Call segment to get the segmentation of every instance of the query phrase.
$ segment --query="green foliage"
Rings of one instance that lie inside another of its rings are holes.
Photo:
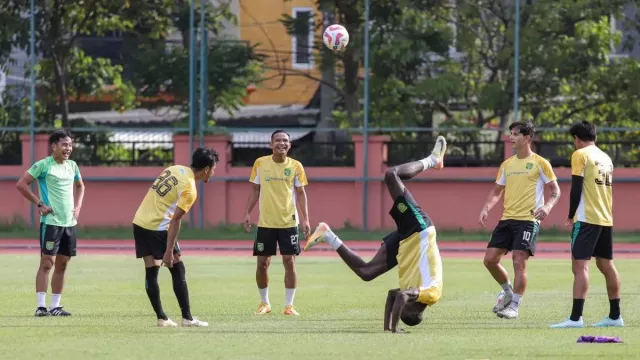
[[[215,41],[209,44],[208,53],[209,64],[207,68],[207,110],[210,117],[219,106],[228,111],[237,110],[242,103],[242,99],[246,94],[246,87],[251,84],[260,82],[262,71],[261,63],[263,59],[255,53],[255,48],[240,42],[228,41]],[[132,81],[141,91],[141,96],[153,96],[160,93],[169,93],[173,95],[185,112],[189,105],[189,69],[187,65],[189,60],[188,48],[176,47],[168,48],[164,42],[150,42],[141,45],[134,58],[132,69],[133,73]],[[200,68],[200,58],[196,63],[196,69]]]

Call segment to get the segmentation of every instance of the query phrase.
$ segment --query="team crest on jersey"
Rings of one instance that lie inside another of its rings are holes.
[[[534,163],[527,163],[526,165],[526,169],[530,170],[531,168],[532,170],[533,164]]]
[[[54,242],[52,241],[47,241],[45,245],[47,251],[48,250],[53,250],[54,246]]]
[[[284,171],[284,176],[289,177],[291,174],[291,169],[289,168],[285,168]]]
[[[400,203],[397,205],[397,209],[402,213],[403,213],[407,210],[407,206],[403,203]]]

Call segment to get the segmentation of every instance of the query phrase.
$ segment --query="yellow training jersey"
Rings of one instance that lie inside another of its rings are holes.
[[[147,192],[134,217],[133,223],[145,229],[157,231],[164,231],[168,230],[169,224],[177,207],[180,207],[184,212],[188,212],[197,199],[197,190],[193,171],[188,167],[178,165],[174,165],[165,169],[154,182]]]
[[[433,305],[438,301],[441,295],[443,286],[442,271],[442,263],[438,247],[436,241],[436,231],[434,226],[430,226],[419,233],[414,233],[400,242],[397,258],[398,265],[399,285],[401,290],[405,290],[411,288],[415,288],[419,289],[419,293],[418,302],[428,305]]]
[[[260,185],[259,210],[259,227],[274,228],[287,228],[296,227],[299,220],[297,215],[295,187],[307,186],[308,182],[304,169],[301,163],[291,158],[287,157],[283,163],[277,163],[273,160],[271,155],[257,158],[254,164],[250,177],[250,182]]]
[[[504,161],[501,165],[498,172],[496,183],[505,187],[504,202],[504,211],[502,220],[521,220],[536,221],[533,212],[544,205],[544,185],[545,185],[557,179],[549,162],[545,159],[537,154],[534,153],[526,158],[520,159],[515,155]]]
[[[612,175],[614,167],[611,158],[596,146],[592,145],[583,148],[576,151],[572,154],[571,161],[572,175],[584,177],[582,195],[573,221],[579,221],[591,224],[605,226],[613,226],[612,203]]]

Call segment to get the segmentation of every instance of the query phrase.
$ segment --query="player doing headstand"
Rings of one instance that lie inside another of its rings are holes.
[[[384,331],[401,332],[397,327],[399,318],[408,326],[418,325],[423,320],[423,313],[427,306],[432,306],[440,299],[443,287],[442,272],[442,264],[436,240],[436,230],[430,218],[419,206],[403,182],[430,168],[443,169],[443,158],[446,151],[446,141],[443,136],[438,136],[432,154],[425,159],[403,164],[388,170],[385,175],[385,183],[394,202],[390,214],[396,223],[397,229],[385,237],[381,246],[372,260],[367,262],[345,245],[326,223],[320,223],[308,240],[304,250],[307,251],[317,244],[326,242],[335,250],[346,264],[364,281],[371,281],[398,265],[399,288],[389,290],[385,306]]]

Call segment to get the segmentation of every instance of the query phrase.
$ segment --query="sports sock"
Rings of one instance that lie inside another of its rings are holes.
[[[610,304],[610,309],[609,318],[613,320],[617,320],[620,316],[620,299],[611,299],[609,300]]]
[[[293,305],[294,298],[296,289],[294,288],[286,288],[285,290],[286,302],[285,306],[289,306]]]
[[[583,310],[585,299],[575,299],[574,297],[573,302],[572,311],[570,316],[570,320],[573,321],[578,321],[582,315],[583,314]]]
[[[510,306],[517,310],[519,309],[519,306],[522,299],[522,295],[520,294],[516,294],[514,293],[513,295],[512,302]]]
[[[145,269],[146,274],[145,281],[145,288],[150,301],[153,308],[156,314],[158,319],[168,320],[168,318],[164,312],[162,306],[160,296],[160,291],[158,283],[158,275],[160,267],[158,265],[153,267],[149,267]]]
[[[50,307],[51,309],[59,307],[60,305],[61,294],[52,294]]]
[[[419,161],[423,164],[424,168],[423,171],[436,166],[438,162],[438,158],[432,154],[425,158]]]
[[[268,305],[270,305],[269,298],[268,287],[261,289],[259,289],[259,291],[261,299],[262,302]]]
[[[505,282],[507,283],[501,284],[501,288],[506,292],[504,293],[511,293],[513,292],[512,283],[511,285],[510,281]]]
[[[343,244],[342,240],[330,230],[328,230],[325,234],[327,241],[333,250],[336,250],[342,246]]]
[[[46,309],[46,292],[38,292],[36,293],[37,297],[37,301],[38,307],[45,307]]]
[[[186,279],[186,270],[183,262],[181,261],[169,268],[172,276],[173,288],[176,297],[180,306],[182,314],[182,319],[193,320],[190,310],[190,306],[188,290]]]

